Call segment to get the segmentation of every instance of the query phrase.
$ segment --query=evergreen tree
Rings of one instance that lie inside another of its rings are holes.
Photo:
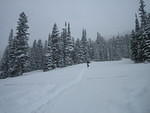
[[[12,76],[13,72],[13,67],[15,59],[15,54],[14,41],[13,34],[13,30],[11,29],[9,36],[8,45],[5,50],[2,60],[1,65],[3,67],[1,67],[5,74],[7,74],[7,78],[9,76]]]
[[[141,31],[136,33],[137,41],[137,46],[138,50],[137,48],[138,52],[138,53],[136,57],[137,57],[137,63],[145,62],[144,61],[144,53],[143,49],[145,44],[144,45],[144,41],[142,33],[144,31]]]
[[[15,57],[14,72],[14,76],[22,75],[23,73],[27,71],[27,68],[29,64],[27,63],[29,63],[28,60],[29,62],[28,49],[29,49],[28,44],[28,40],[29,36],[28,29],[29,27],[27,23],[28,23],[27,17],[23,11],[20,15],[18,22],[17,29],[16,29],[17,31],[16,36],[14,40],[15,50]]]
[[[142,33],[143,38],[143,42],[144,44],[143,48],[144,56],[143,54],[144,58],[144,61],[146,61],[150,62],[150,23],[146,23],[148,24],[145,26],[143,34]]]
[[[41,40],[39,39],[37,43],[37,51],[36,49],[37,54],[35,55],[37,55],[37,59],[36,61],[37,65],[36,63],[37,67],[38,71],[39,70],[43,69],[43,45]]]
[[[75,59],[75,64],[77,64],[82,63],[81,58],[82,55],[81,50],[81,44],[79,39],[77,39],[75,43],[74,52],[75,50],[75,57],[74,55]]]
[[[62,43],[62,53],[63,51],[62,56],[64,62],[64,66],[66,66],[67,63],[65,61],[66,57],[65,59],[66,53],[66,51],[65,50],[67,46],[66,42],[67,43],[66,41],[67,35],[66,25],[67,26],[65,22],[65,28],[62,29],[61,37]]]
[[[145,28],[144,27],[146,24],[146,12],[144,8],[145,8],[145,5],[143,0],[140,0],[139,14],[141,19],[141,28]]]
[[[48,67],[48,54],[47,56],[48,50],[48,41],[46,40],[44,45],[43,56],[43,70],[44,72],[49,70]]]
[[[73,46],[73,44],[71,36],[70,28],[70,24],[68,24],[68,31],[65,24],[64,35],[64,48],[65,46],[64,50],[65,60],[65,65],[67,66],[68,65],[72,65],[73,64],[73,60],[71,55],[74,49]]]
[[[130,40],[131,45],[130,43],[131,53],[131,59],[136,62],[140,62],[138,61],[140,56],[139,54],[141,53],[139,51],[141,47],[140,45],[140,41],[142,40],[139,39],[141,30],[140,31],[139,23],[137,15],[135,15],[135,33],[133,30],[131,36],[131,42]]]
[[[88,51],[89,57],[90,59],[94,59],[94,43],[90,38],[88,41]]]
[[[67,27],[67,23],[65,21],[65,28],[61,29],[63,30],[61,34],[60,43],[60,50],[61,54],[60,52],[61,56],[62,56],[60,61],[65,63],[62,64],[65,66],[72,65],[73,64],[73,60],[72,55],[74,50],[72,36],[71,38],[70,25],[69,23]]]
[[[99,48],[96,40],[94,43],[94,60],[97,61],[100,59]]]
[[[13,67],[15,60],[15,47],[14,42],[13,31],[12,28],[9,36],[8,47],[8,63],[9,67],[8,72],[10,76],[13,75],[13,71],[14,71]]]
[[[132,58],[135,62],[144,62],[146,58],[145,49],[146,47],[147,49],[147,45],[146,41],[147,42],[146,40],[149,38],[144,38],[147,36],[144,36],[144,34],[147,24],[147,19],[146,12],[144,8],[145,8],[145,5],[143,0],[140,0],[139,15],[140,15],[141,23],[141,27],[139,27],[139,23],[138,21],[137,14],[135,18],[136,18],[135,21],[135,33],[131,40],[131,47],[132,45],[131,49],[132,53],[131,51],[132,56],[131,54],[132,57],[134,56],[134,58]],[[135,45],[134,47],[132,46]]]
[[[53,27],[51,38],[52,38],[52,53],[53,57],[52,58],[53,64],[53,68],[59,67],[59,33],[56,23],[55,23]]]
[[[132,31],[130,44],[131,54],[131,58],[133,61],[137,61],[137,58],[136,60],[138,50],[136,49],[138,49],[137,46],[137,41],[136,36],[134,31]]]
[[[60,37],[59,38],[59,43],[58,41],[59,47],[59,60],[58,58],[59,62],[58,60],[59,64],[59,67],[64,67],[65,66],[65,62],[63,61],[65,61],[64,50],[64,30],[63,28],[63,32],[62,32]]]
[[[137,33],[140,29],[139,21],[136,13],[135,16],[135,30]]]
[[[43,51],[44,56],[47,52],[48,46],[48,42],[49,41],[45,40]],[[49,35],[50,37],[50,34]]]
[[[148,13],[147,16],[147,24],[150,24],[150,13]]]
[[[140,0],[140,6],[139,10],[140,14],[139,12],[141,19],[141,31],[139,32],[140,34],[138,38],[140,39],[139,41],[140,45],[140,49],[139,50],[141,57],[140,61],[142,62],[145,61],[150,61],[150,14],[146,14],[145,8],[144,10],[145,5],[143,0]]]
[[[49,33],[48,44],[46,56],[47,58],[47,69],[49,70],[53,69],[54,65],[53,67],[53,55],[52,46],[53,48],[52,43],[52,39],[50,34]]]
[[[134,62],[144,62],[147,58],[147,52],[149,47],[147,46],[149,46],[149,42],[148,39],[149,41],[148,35],[144,35],[148,33],[147,31],[148,29],[147,17],[146,12],[144,8],[145,8],[145,5],[143,0],[140,0],[139,14],[141,19],[141,28],[137,31],[136,29],[136,34],[135,34],[137,41],[137,50],[136,61]],[[137,28],[138,27],[134,28],[137,29]],[[137,22],[136,25],[137,27]]]
[[[38,60],[37,62],[38,58],[37,59],[39,52],[38,54],[37,47],[37,42],[38,41],[34,40],[32,47],[30,51],[30,53],[31,51],[30,56],[31,70],[34,71],[32,70],[37,70],[38,68]]]
[[[8,66],[9,63],[7,62],[9,62],[8,59],[9,54],[8,53],[8,46],[7,46],[2,57],[1,62],[1,66],[2,74],[0,74],[0,79],[3,78],[1,79],[6,78],[8,77],[9,64]]]
[[[82,63],[88,62],[86,61],[89,60],[88,47],[87,37],[86,34],[86,30],[83,29],[82,34],[81,43],[81,47],[82,55],[81,53],[82,57],[81,56]]]
[[[71,64],[75,64],[76,60],[75,53],[75,40],[73,36],[72,38],[72,44],[73,50],[71,52],[71,58],[73,63]]]

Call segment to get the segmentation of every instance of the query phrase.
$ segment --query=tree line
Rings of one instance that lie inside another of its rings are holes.
[[[26,72],[37,70],[41,70],[46,71],[54,69],[68,66],[76,64],[84,63],[91,60],[96,61],[107,61],[120,60],[123,58],[130,58],[136,62],[141,62],[150,61],[150,22],[150,14],[147,14],[144,9],[145,6],[143,0],[140,0],[140,5],[139,12],[141,20],[141,26],[139,23],[137,16],[136,17],[135,26],[136,26],[134,31],[132,31],[132,34],[121,35],[115,36],[107,40],[98,32],[97,33],[96,41],[89,38],[87,34],[86,29],[82,29],[81,38],[76,38],[72,36],[70,23],[65,22],[64,27],[60,30],[55,22],[52,29],[49,33],[47,40],[44,41],[40,39],[33,42],[32,46],[29,46],[28,43],[30,35],[28,31],[29,28],[28,21],[26,14],[23,11],[19,16],[17,24],[15,36],[12,28],[9,35],[8,43],[0,62],[0,67],[1,73],[0,78],[5,78],[10,77],[19,76]]]
[[[55,23],[51,32],[49,33],[48,38],[44,43],[41,39],[37,40],[34,40],[34,41],[31,47],[28,44],[29,36],[28,29],[29,29],[27,17],[24,12],[22,12],[19,17],[17,24],[16,32],[15,37],[12,28],[9,35],[8,45],[5,50],[5,51],[1,60],[1,69],[3,72],[1,75],[2,78],[18,76],[21,75],[26,72],[37,70],[41,70],[46,71],[51,70],[57,68],[68,66],[76,64],[84,63],[90,60],[101,61],[115,60],[119,60],[123,57],[129,58],[129,35],[113,37],[112,39],[106,40],[99,34],[101,33],[97,33],[97,37],[95,41],[89,38],[87,38],[87,33],[85,29],[82,30],[82,35],[80,40],[79,38],[75,39],[71,34],[70,22],[69,24],[65,22],[64,29],[63,27],[61,32],[59,30],[56,23]]]

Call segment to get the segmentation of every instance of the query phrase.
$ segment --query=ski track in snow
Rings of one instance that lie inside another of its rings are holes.
[[[47,94],[48,98],[44,98],[47,100],[43,101],[43,104],[39,105],[39,107],[35,110],[30,113],[44,113],[41,111],[44,111],[44,109],[48,104],[49,106],[49,102],[50,104],[52,100],[53,102],[53,98],[54,99],[58,96],[60,95],[67,90],[71,88],[82,80],[84,73],[85,69],[83,67],[77,78],[74,80],[70,82],[62,87],[61,87],[52,93],[48,91],[47,90]]]
[[[89,68],[86,67],[86,64],[82,64],[60,68],[46,72],[38,71],[27,73],[22,76],[0,80],[0,113],[150,113],[150,87],[149,89],[150,83],[150,69],[149,71],[150,64],[135,64],[128,60],[105,62],[92,62]]]

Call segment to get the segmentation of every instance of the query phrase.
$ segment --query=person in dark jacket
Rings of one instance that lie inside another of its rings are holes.
[[[89,65],[90,63],[89,59],[88,61],[87,59],[87,67],[91,66]]]

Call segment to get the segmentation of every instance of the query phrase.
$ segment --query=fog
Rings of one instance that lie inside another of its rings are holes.
[[[70,22],[71,26],[72,37],[79,38],[81,37],[81,32],[83,28],[86,28],[88,37],[89,38],[95,39],[96,37],[96,32],[100,32],[105,38],[109,38],[115,35],[129,33],[134,27],[134,17],[135,13],[138,13],[139,1],[140,0],[0,0],[0,15],[1,13],[0,20],[0,51],[2,52],[6,46],[9,34],[11,28],[15,31],[19,14],[23,11],[25,12],[28,17],[29,24],[30,30],[29,28],[30,36],[30,42],[31,42],[35,39],[39,39],[46,40],[48,36],[48,35],[52,30],[53,25],[55,22],[58,24],[59,30],[60,32],[65,22]],[[150,2],[149,0],[145,0],[146,5],[147,5],[146,9],[150,11]]]

